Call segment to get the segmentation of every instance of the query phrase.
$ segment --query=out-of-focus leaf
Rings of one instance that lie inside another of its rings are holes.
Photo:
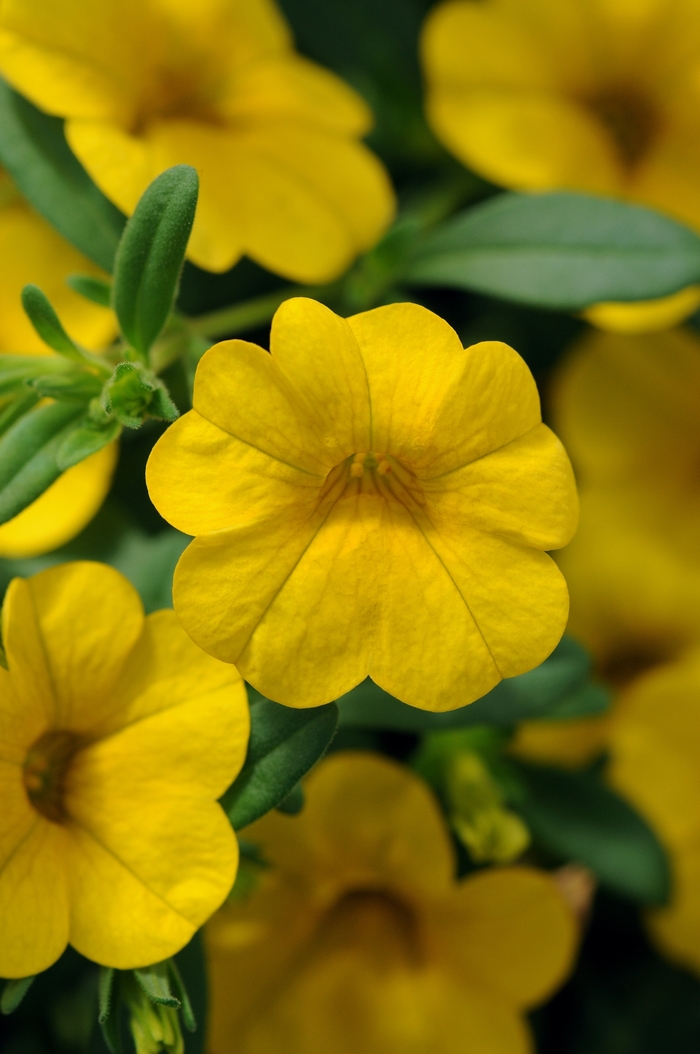
[[[537,668],[520,676],[503,680],[488,694],[471,704],[445,713],[433,713],[403,704],[380,688],[369,679],[338,700],[341,726],[391,729],[408,732],[419,732],[479,725],[511,726],[525,719],[583,716],[602,712],[610,702],[605,690],[589,684],[590,661],[584,649],[571,638],[564,638],[550,657]]]
[[[220,800],[236,831],[249,824],[285,801],[300,780],[326,751],[335,733],[338,721],[338,709],[335,703],[307,709],[293,709],[268,700],[249,688],[251,707],[251,733],[246,761],[240,775]]]
[[[600,882],[612,890],[643,903],[658,904],[667,901],[670,887],[669,867],[664,850],[650,827],[630,805],[601,782],[595,773],[564,771],[547,767],[518,764],[517,771],[526,792],[516,804],[526,821],[535,841],[556,856],[584,864],[596,874]]]
[[[178,531],[169,528],[152,537],[134,529],[125,533],[117,546],[108,554],[107,561],[130,580],[141,596],[146,612],[172,607],[172,579],[177,561],[191,539]]]
[[[56,460],[60,470],[64,471],[100,450],[119,437],[122,427],[118,420],[108,419],[102,423],[95,422],[88,417],[65,436],[56,452]]]
[[[19,1006],[35,979],[35,975],[22,978],[5,981],[0,1000],[0,1013],[7,1015],[11,1013]]]
[[[68,286],[85,298],[103,307],[111,307],[111,286],[108,282],[90,275],[77,274],[69,276],[66,280]]]
[[[614,200],[575,193],[531,194],[505,193],[451,218],[431,232],[416,251],[403,281],[414,284],[458,287],[532,305],[575,311],[597,302],[637,300],[665,296],[700,280],[700,238],[686,227],[650,209]]]
[[[122,332],[133,348],[145,356],[162,329],[173,306],[182,264],[194,218],[198,193],[198,178],[196,170],[188,165],[176,165],[162,173],[147,188],[127,224],[120,242],[114,269],[113,302]]]
[[[26,198],[60,233],[86,255],[107,271],[111,272],[125,217],[99,190],[71,151],[65,138],[62,120],[42,112],[0,80],[0,160]]]
[[[42,494],[61,473],[57,458],[57,453],[76,420],[84,411],[84,403],[57,402],[34,409],[14,423],[0,439],[0,523],[6,523]]]

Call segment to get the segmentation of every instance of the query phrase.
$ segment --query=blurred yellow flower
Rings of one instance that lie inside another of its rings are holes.
[[[488,870],[456,882],[453,849],[436,802],[426,785],[408,770],[378,755],[337,754],[321,764],[306,782],[306,807],[297,818],[272,813],[245,831],[269,864],[247,899],[229,901],[205,930],[213,995],[208,1034],[211,1054],[227,1054],[233,1047],[242,1054],[358,1054],[527,1054],[532,1045],[522,1011],[547,997],[564,979],[571,965],[578,929],[553,879],[543,872],[522,867]]]
[[[54,354],[38,337],[23,309],[20,296],[24,284],[33,283],[39,286],[52,302],[68,332],[86,347],[96,350],[111,342],[116,334],[116,322],[112,312],[85,299],[67,286],[66,277],[76,273],[104,276],[100,269],[67,242],[23,199],[6,173],[0,169],[0,352]]]
[[[395,207],[392,189],[381,163],[358,140],[371,126],[371,113],[357,94],[335,75],[295,54],[289,28],[272,0],[205,0],[197,4],[174,0],[105,0],[97,6],[89,0],[4,0],[0,14],[0,69],[6,79],[43,109],[67,118],[66,133],[71,146],[102,191],[128,214],[154,176],[173,164],[185,162],[197,167],[201,182],[199,205],[190,244],[190,259],[208,270],[227,271],[244,253],[271,270],[299,281],[326,282],[340,274],[357,254],[373,245],[390,221]]]
[[[625,687],[648,668],[680,658],[700,642],[700,481],[696,472],[700,459],[700,416],[697,411],[697,394],[700,389],[700,339],[687,329],[636,337],[597,333],[588,334],[565,360],[554,381],[552,405],[555,425],[570,452],[581,483],[581,522],[575,539],[557,556],[571,593],[570,632],[585,644],[595,659],[598,674],[615,689]],[[531,759],[579,764],[607,749],[613,723],[624,718],[619,703],[610,716],[562,722],[530,722],[520,727],[513,748]]]
[[[652,824],[669,850],[672,865],[673,891],[670,906],[648,913],[649,928],[663,952],[700,974],[700,657],[697,653],[682,661],[651,672],[637,682],[626,695],[624,720],[617,723],[610,740],[612,759],[609,775],[616,788],[636,805]]]
[[[570,189],[623,197],[654,207],[700,230],[700,83],[696,74],[700,58],[700,22],[694,0],[676,0],[672,3],[619,3],[608,0],[449,0],[433,9],[425,26],[421,48],[427,83],[427,113],[435,133],[459,159],[494,182],[520,190]],[[659,301],[658,309],[634,305],[607,305],[592,312],[591,320],[608,328],[630,331],[673,325],[694,311],[700,302],[700,287],[693,287],[674,299]]]
[[[122,969],[158,962],[180,949],[227,896],[237,869],[237,842],[217,799],[241,769],[247,745],[249,721],[244,687],[235,670],[206,656],[190,642],[170,610],[145,617],[135,589],[117,571],[100,564],[76,563],[57,566],[27,580],[12,580],[2,609],[2,635],[9,671],[0,669],[1,814],[0,824],[0,977],[24,977],[45,969],[61,955],[68,942],[91,960]]]
[[[184,532],[198,536],[179,561],[174,584],[175,610],[190,635],[205,651],[237,665],[247,680],[268,697],[291,706],[315,706],[338,697],[369,676],[398,699],[426,709],[445,710],[466,705],[502,679],[533,668],[550,653],[563,632],[568,606],[565,582],[545,551],[566,544],[576,526],[577,504],[571,468],[560,442],[541,422],[538,392],[525,362],[507,345],[489,341],[464,350],[455,332],[439,317],[415,304],[393,304],[344,320],[314,301],[300,298],[286,301],[274,316],[270,354],[244,341],[226,341],[207,351],[197,370],[193,410],[174,424],[156,444],[147,469],[148,490],[162,515]]]

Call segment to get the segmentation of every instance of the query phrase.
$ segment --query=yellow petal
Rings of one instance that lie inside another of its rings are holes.
[[[692,285],[669,296],[653,300],[630,302],[607,302],[596,304],[582,312],[587,321],[601,329],[619,333],[634,333],[657,332],[666,330],[684,321],[696,311],[700,305],[700,286]]]
[[[0,977],[17,978],[30,976],[46,969],[59,958],[68,943],[69,923],[69,904],[66,873],[67,835],[63,828],[40,817],[29,805],[17,768],[0,762],[0,794],[2,798],[2,816],[0,820],[0,927],[2,934],[0,945]]]
[[[546,426],[538,425],[529,432],[494,452],[476,460],[462,468],[424,483],[433,523],[470,526],[499,535],[507,540],[545,550],[559,548],[569,542],[577,525],[578,502],[572,469],[563,446]]]
[[[147,481],[151,499],[167,520],[187,534],[207,533],[240,524],[288,514],[288,509],[303,501],[304,488],[308,489],[310,501],[317,493],[322,478],[291,466],[231,436],[195,411],[190,411],[173,424],[155,445],[147,464]]]
[[[337,888],[342,889],[351,875],[358,886],[398,888],[414,896],[438,896],[450,889],[454,867],[454,855],[437,802],[425,783],[408,769],[378,755],[353,751],[334,753],[305,780],[306,807],[293,822],[280,813],[270,813],[247,830],[247,835],[262,846],[264,855],[287,876],[296,876],[299,884],[307,873],[337,877]]]
[[[283,117],[292,118],[305,124],[347,136],[360,137],[368,132],[372,124],[372,114],[365,102],[352,88],[330,71],[296,54],[289,54],[266,63],[262,62],[246,67],[237,78],[235,88],[225,106],[227,117],[232,120],[275,120]]]
[[[242,341],[223,342],[208,351],[198,365],[193,406],[203,417],[232,435],[282,461],[324,477],[335,464],[359,450],[370,449],[370,412],[367,379],[362,358],[347,322],[316,301],[297,297],[281,305],[275,316],[271,335],[272,356],[256,346]]]
[[[585,190],[600,194],[612,194],[620,192],[623,174],[611,142],[592,113],[576,102],[551,93],[493,88],[435,93],[428,103],[429,119],[438,136],[459,159],[494,182],[520,190],[571,189]]]
[[[236,776],[244,756],[247,737],[247,714],[244,705],[236,706],[230,684],[154,713],[146,692],[134,709],[143,712],[121,731],[83,750],[72,764],[66,787],[66,807],[70,816],[71,942],[81,953],[98,962],[124,969],[159,961],[180,949],[226,897],[235,876],[238,855],[235,837],[222,808],[214,800]]]
[[[549,721],[543,720],[524,722],[520,724],[508,746],[508,752],[517,757],[543,764],[554,764],[567,768],[578,768],[588,765],[605,753],[608,747],[612,715],[607,714],[601,717]]]
[[[560,371],[554,394],[557,429],[567,447],[584,483],[630,482],[635,479],[663,481],[665,486],[688,491],[689,483],[696,478],[696,463],[691,435],[700,441],[700,425],[693,393],[700,383],[700,339],[689,330],[680,329],[658,334],[631,335],[591,332],[576,346]]]
[[[288,120],[268,121],[248,129],[218,128],[180,119],[158,123],[148,135],[156,172],[182,161],[196,166],[201,178],[199,205],[189,251],[194,262],[213,271],[227,270],[243,252],[269,269],[299,282],[328,282],[342,272],[360,250],[375,242],[391,219],[394,205],[393,194],[382,166],[364,146],[331,133]]]
[[[139,639],[128,657],[112,694],[111,705],[113,717],[103,725],[104,733],[116,731],[156,713],[218,695],[227,700],[228,720],[236,725],[228,728],[223,757],[218,766],[210,753],[207,763],[207,780],[214,781],[208,786],[213,797],[218,797],[232,781],[230,774],[231,765],[243,766],[249,731],[249,717],[246,692],[240,675],[234,667],[220,662],[201,651],[185,633],[172,610],[161,610],[147,616]]]
[[[533,378],[521,357],[506,345],[495,342],[483,342],[465,350],[453,328],[433,313],[415,304],[394,304],[351,317],[348,321],[360,347],[367,371],[373,413],[370,450],[389,451],[400,460],[404,459],[421,478],[430,478],[451,471],[508,443],[540,423],[539,399]]]
[[[554,882],[546,873],[523,867],[483,871],[465,880],[449,900],[436,905],[431,909],[431,922],[441,943],[443,964],[459,977],[470,979],[480,987],[499,995],[512,1005],[526,1007],[542,1000],[561,984],[571,967],[578,936],[575,920]]]
[[[11,583],[3,612],[4,637],[11,673],[18,695],[38,700],[38,705],[54,709],[52,720],[54,727],[87,732],[100,727],[100,723],[110,711],[110,693],[143,627],[143,608],[137,592],[121,574],[106,565],[88,562],[76,562],[53,567],[26,580],[16,579]]]
[[[35,501],[16,517],[0,526],[0,556],[14,559],[35,556],[54,550],[74,537],[90,522],[102,503],[109,489],[118,453],[118,444],[111,444],[68,470]]]
[[[116,324],[112,312],[88,301],[70,289],[64,280],[71,274],[80,273],[102,276],[102,272],[89,260],[77,251],[24,202],[19,198],[0,208],[0,351],[50,354],[48,347],[40,340],[22,308],[20,297],[23,286],[30,282],[40,286],[56,309],[67,331],[76,339],[87,347],[98,349],[111,342],[116,333]]]
[[[158,173],[148,141],[130,134],[114,123],[98,117],[75,117],[66,121],[65,134],[71,148],[94,181],[111,201],[127,214],[132,213],[141,195]]]

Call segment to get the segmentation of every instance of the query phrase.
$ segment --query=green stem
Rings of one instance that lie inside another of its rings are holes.
[[[218,310],[186,320],[187,327],[192,334],[207,338],[238,334],[263,325],[270,321],[278,307],[289,298],[301,296],[325,301],[337,291],[339,285],[335,284],[320,286],[289,286],[261,296]]]

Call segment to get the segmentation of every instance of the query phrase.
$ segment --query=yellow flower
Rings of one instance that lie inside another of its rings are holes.
[[[464,350],[455,332],[437,316],[415,304],[393,304],[343,320],[315,301],[299,298],[284,303],[273,320],[270,354],[244,341],[223,342],[206,352],[197,371],[193,410],[174,424],[157,443],[146,470],[150,493],[159,511],[180,530],[198,536],[179,561],[174,584],[175,608],[188,633],[206,651],[235,665],[266,696],[292,706],[315,706],[341,695],[369,676],[398,699],[431,710],[453,709],[480,697],[502,678],[531,669],[549,654],[562,634],[568,606],[565,582],[545,551],[565,544],[575,528],[577,508],[571,468],[560,442],[541,422],[537,389],[525,362],[508,346],[491,341]]]
[[[450,0],[435,7],[425,26],[422,48],[428,86],[427,113],[436,134],[458,158],[496,183],[522,190],[571,189],[618,196],[650,205],[700,230],[700,91],[696,74],[700,55],[700,25],[694,0],[677,0],[673,4],[572,0]],[[594,310],[590,320],[613,329],[637,330],[675,324],[698,307],[700,287],[693,287],[674,299],[659,301],[658,308],[632,305],[609,305]]]
[[[44,110],[67,118],[66,133],[72,148],[104,193],[129,214],[149,182],[166,167],[183,162],[195,165],[201,177],[201,194],[190,246],[191,260],[208,270],[225,271],[245,254],[272,270],[299,281],[326,282],[341,273],[359,252],[370,247],[387,227],[394,209],[393,193],[382,165],[358,140],[370,127],[371,115],[363,101],[338,77],[295,54],[288,27],[272,0],[211,0],[192,4],[177,0],[105,0],[97,6],[90,0],[4,0],[0,14],[0,70],[11,83]]]
[[[582,484],[580,527],[574,540],[559,554],[558,561],[572,594],[569,630],[591,650],[600,676],[615,689],[625,686],[650,667],[677,659],[700,643],[700,483],[696,472],[700,459],[700,418],[697,412],[697,393],[700,389],[700,340],[688,330],[676,330],[669,333],[634,337],[599,333],[586,336],[563,364],[553,388],[554,423],[568,446]],[[532,722],[520,727],[514,750],[535,759],[580,764],[607,747],[614,715],[571,722]]]
[[[523,867],[489,870],[456,882],[453,849],[435,800],[424,783],[403,767],[373,754],[337,754],[321,764],[307,781],[305,810],[295,818],[272,813],[247,830],[271,866],[262,870],[256,887],[244,901],[230,901],[210,922],[206,931],[212,993],[209,1040],[211,1054],[227,1054],[233,1047],[242,1054],[326,1054],[462,1054],[525,1054],[532,1048],[522,1010],[542,1000],[563,981],[572,961],[577,936],[575,923],[553,880],[543,872]]]
[[[0,800],[0,977],[23,977],[45,969],[61,955],[68,942],[87,957],[105,965],[129,969],[162,960],[180,949],[227,896],[238,864],[236,839],[217,799],[235,777],[245,758],[249,722],[244,687],[235,671],[198,651],[180,628],[172,611],[160,611],[145,619],[137,593],[119,573],[101,564],[73,563],[52,568],[28,580],[12,581],[2,610],[2,635],[10,672],[0,669]]]
[[[700,706],[700,657],[696,654],[682,661],[649,673],[630,689],[625,700],[625,718],[617,724],[611,739],[612,761],[609,774],[613,783],[650,821],[668,848],[672,862],[673,890],[670,906],[650,912],[648,919],[650,929],[661,949],[674,959],[700,974]]]

